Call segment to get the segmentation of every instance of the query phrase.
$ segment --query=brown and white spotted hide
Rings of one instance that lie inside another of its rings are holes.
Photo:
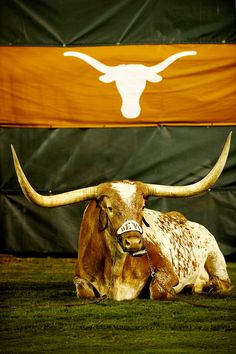
[[[147,296],[153,299],[164,299],[171,298],[181,291],[185,286],[191,286],[195,292],[201,293],[205,287],[210,286],[221,292],[227,291],[230,285],[230,281],[227,273],[225,260],[214,238],[206,228],[196,223],[189,221],[179,213],[162,213],[144,208],[145,200],[143,196],[143,185],[138,182],[123,181],[119,182],[105,183],[99,200],[92,200],[85,211],[80,231],[78,258],[76,269],[75,284],[78,297],[88,298],[106,295],[110,298],[118,300],[127,300],[143,296]],[[122,233],[119,240],[117,233],[127,220],[132,220],[142,227],[143,233],[133,230]]]
[[[205,288],[210,287],[219,292],[223,293],[228,291],[230,286],[230,280],[226,268],[226,263],[223,255],[213,235],[203,226],[197,223],[187,220],[182,214],[173,212],[164,214],[153,210],[146,209],[144,213],[146,219],[150,227],[144,227],[144,237],[147,245],[151,243],[154,248],[157,246],[162,256],[171,266],[178,279],[178,283],[174,287],[175,293],[179,293],[185,286],[192,286],[194,292],[201,293]]]

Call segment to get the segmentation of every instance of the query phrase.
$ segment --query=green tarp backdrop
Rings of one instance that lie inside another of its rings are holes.
[[[236,208],[236,127],[158,127],[152,128],[79,129],[16,129],[6,128],[0,130],[1,172],[1,250],[19,252],[56,253],[72,254],[76,252],[79,228],[82,216],[86,203],[51,209],[46,209],[33,205],[23,196],[15,174],[10,149],[10,142],[14,145],[23,168],[31,183],[37,191],[43,194],[53,194],[97,184],[104,181],[127,178],[152,183],[175,185],[189,184],[201,179],[209,172],[219,155],[229,131],[233,131],[233,139],[227,164],[221,176],[213,189],[196,197],[176,199],[167,199],[149,198],[148,207],[163,211],[178,210],[194,221],[202,223],[215,235],[224,254],[231,255],[235,252]]]
[[[51,0],[34,1],[30,0],[0,0],[1,26],[0,45],[45,45],[56,46],[61,45],[74,46],[130,44],[216,43],[235,43],[235,0],[230,0],[181,0],[176,1],[170,0],[94,0],[90,1],[84,0],[69,0],[65,1]]]

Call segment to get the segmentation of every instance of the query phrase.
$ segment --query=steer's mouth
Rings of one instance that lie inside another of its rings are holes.
[[[146,249],[144,249],[140,250],[131,252],[128,252],[134,257],[139,257],[145,255],[147,253]]]

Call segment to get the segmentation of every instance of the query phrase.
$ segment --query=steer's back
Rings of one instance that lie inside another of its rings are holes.
[[[205,281],[209,280],[209,275],[219,277],[220,279],[229,280],[226,268],[226,263],[213,235],[203,226],[197,223],[189,221],[181,214],[176,212],[166,213],[162,213],[148,209],[144,209],[144,218],[150,226],[144,225],[144,238],[147,243],[157,244],[158,248],[158,252],[161,252],[163,256],[167,258],[172,265],[175,272],[179,280],[179,285],[174,289],[178,292],[187,285],[193,285],[204,274]],[[207,270],[205,272],[204,265]]]

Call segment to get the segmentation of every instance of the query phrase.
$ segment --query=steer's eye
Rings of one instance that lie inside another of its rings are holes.
[[[112,212],[113,208],[112,207],[108,207],[109,212]]]

